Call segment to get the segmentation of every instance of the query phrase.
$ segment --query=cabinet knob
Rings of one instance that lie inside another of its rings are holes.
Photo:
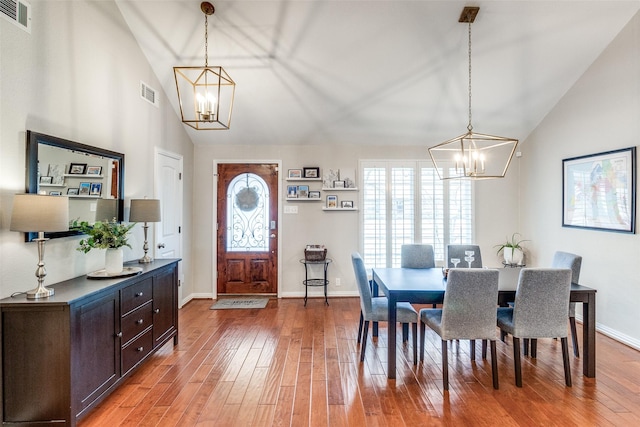
[[[135,322],[140,325],[141,324],[145,321],[143,319],[139,319]]]
[[[158,314],[160,311],[159,307],[158,309],[157,307],[154,311],[154,313]]]
[[[139,352],[140,352],[144,351],[144,347],[140,346],[142,347],[138,347],[137,350]]]
[[[139,292],[134,295],[137,297],[143,296],[143,292]]]
[[[123,334],[122,332],[118,332],[116,335],[116,337],[120,338],[124,335]]]

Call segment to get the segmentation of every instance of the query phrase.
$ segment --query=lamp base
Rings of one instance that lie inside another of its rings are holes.
[[[146,255],[137,261],[140,263],[149,263],[153,262],[153,258],[152,258],[145,254]]]
[[[44,286],[41,285],[37,288],[26,292],[27,299],[34,299],[45,298],[54,295],[54,289],[44,287]]]

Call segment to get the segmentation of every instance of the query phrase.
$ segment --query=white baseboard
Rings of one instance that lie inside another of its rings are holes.
[[[327,295],[329,298],[334,297],[359,297],[359,293],[356,291],[343,291],[339,292],[333,291]],[[305,294],[304,291],[296,291],[294,292],[283,292],[281,296],[283,298],[304,298]],[[324,298],[324,292],[309,292],[308,295],[309,298]]]
[[[596,322],[596,331],[632,348],[640,351],[640,340],[629,336],[618,331]],[[576,315],[576,320],[582,323],[583,319],[581,315]]]

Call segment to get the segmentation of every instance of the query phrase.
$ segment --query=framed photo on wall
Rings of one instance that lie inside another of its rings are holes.
[[[309,198],[316,199],[320,199],[321,197],[321,192],[319,191],[309,191],[308,196]]]
[[[291,179],[297,179],[302,178],[302,170],[300,169],[289,169],[288,172],[288,178]]]
[[[354,206],[353,201],[341,201],[341,208],[352,209]]]
[[[287,198],[296,198],[298,197],[297,190],[297,186],[293,185],[289,185],[287,188]]]
[[[573,227],[618,232],[635,233],[636,199],[636,146],[628,148],[571,158],[563,159],[563,216],[562,223],[563,227]]]
[[[337,208],[337,205],[338,199],[336,195],[328,195],[326,198],[326,202],[327,208]]]
[[[91,183],[87,182],[81,182],[79,186],[79,195],[87,196],[90,195]]]
[[[86,174],[89,175],[101,175],[102,167],[100,166],[88,166],[86,170]]]
[[[68,188],[67,191],[67,195],[79,195],[79,188]]]
[[[308,198],[309,188],[309,186],[307,185],[302,185],[298,186],[298,197],[303,198]]]
[[[90,195],[95,196],[99,196],[101,195],[102,183],[91,183],[90,190]]]
[[[69,170],[69,174],[80,175],[81,175],[85,174],[85,170],[87,166],[87,164],[75,163],[70,163]]]
[[[320,171],[318,167],[305,167],[304,169],[303,167],[303,172],[304,178],[319,178],[320,176]]]

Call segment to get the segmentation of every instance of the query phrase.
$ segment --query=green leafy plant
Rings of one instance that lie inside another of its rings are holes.
[[[498,248],[496,253],[499,255],[505,248],[516,249],[524,250],[520,243],[530,241],[523,239],[518,240],[516,236],[522,236],[518,233],[514,233],[511,237],[511,239],[507,238],[505,243],[500,244],[493,246]]]
[[[124,246],[131,248],[128,242],[128,233],[137,223],[132,223],[127,225],[113,221],[97,221],[93,224],[83,221],[74,220],[71,225],[71,229],[80,231],[88,235],[88,238],[80,240],[77,250],[86,253],[93,249],[99,249],[120,248]]]

